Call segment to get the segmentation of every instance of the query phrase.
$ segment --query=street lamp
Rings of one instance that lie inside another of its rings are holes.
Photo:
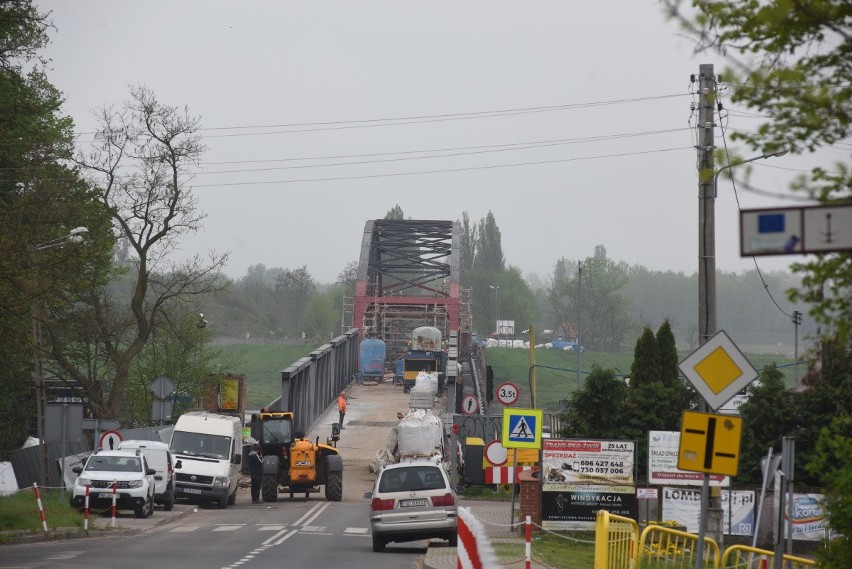
[[[31,312],[34,355],[34,378],[36,393],[37,417],[37,432],[39,440],[41,469],[41,480],[42,486],[47,487],[47,459],[45,445],[45,429],[44,418],[46,398],[43,369],[42,339],[40,326],[41,314],[37,301],[34,297],[31,301]],[[88,231],[87,227],[76,227],[64,236],[40,244],[29,246],[30,260],[33,267],[37,266],[37,254],[42,251],[54,248],[60,248],[68,243],[79,243],[83,242]]]
[[[500,317],[500,304],[499,291],[500,287],[497,285],[489,285],[489,289],[490,288],[495,291],[496,307],[496,331],[497,335],[498,347],[500,347],[501,326]]]

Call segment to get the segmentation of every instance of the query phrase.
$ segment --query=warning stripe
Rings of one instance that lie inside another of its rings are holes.
[[[516,481],[518,474],[522,471],[530,471],[535,468],[531,466],[519,466],[515,467],[490,467],[485,469],[485,484],[500,484],[513,483]]]

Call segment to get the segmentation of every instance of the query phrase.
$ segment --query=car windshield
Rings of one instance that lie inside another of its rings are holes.
[[[109,471],[132,472],[142,472],[142,463],[139,457],[107,456],[99,456],[95,455],[90,458],[86,464],[85,471]]]
[[[288,444],[292,442],[292,422],[289,420],[265,420],[263,423],[263,428],[262,443],[279,443]]]
[[[446,486],[444,479],[437,466],[424,466],[414,466],[389,470],[384,471],[379,484],[379,492],[389,492],[444,489]]]
[[[225,436],[179,431],[174,431],[171,444],[171,449],[174,453],[178,453],[186,455],[218,459],[230,459],[230,437]]]

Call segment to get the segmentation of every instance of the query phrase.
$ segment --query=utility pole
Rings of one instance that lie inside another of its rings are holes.
[[[699,288],[699,345],[706,343],[717,331],[715,240],[715,203],[716,193],[714,155],[714,121],[716,109],[716,79],[713,64],[701,64],[699,68],[698,83],[699,100],[697,134],[697,153],[699,181],[699,268],[698,272]],[[710,537],[722,548],[723,540],[722,514],[720,488],[714,487],[711,494],[709,475],[705,473],[701,493],[701,511],[707,514],[700,516],[698,541],[696,545],[696,569],[704,565],[704,536]],[[699,400],[699,411],[708,412],[706,402]]]
[[[795,365],[794,372],[795,376],[794,381],[794,386],[798,388],[799,386],[799,364],[798,347],[799,327],[802,322],[802,312],[797,310],[793,311],[792,321],[794,325],[794,332],[795,336],[794,341],[794,357]]]
[[[580,331],[582,308],[582,266],[580,261],[578,261],[578,293],[577,316],[577,320],[575,334],[576,366],[576,391],[579,391],[580,387],[581,350],[580,349]]]

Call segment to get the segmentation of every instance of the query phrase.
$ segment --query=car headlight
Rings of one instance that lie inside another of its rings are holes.
[[[142,486],[144,482],[140,479],[138,480],[133,480],[127,481],[127,488],[138,488]]]
[[[82,487],[84,487],[87,485],[91,485],[92,481],[93,480],[81,476],[77,478],[76,484]]]
[[[226,487],[229,485],[229,481],[228,477],[214,477],[213,482],[213,487]]]

